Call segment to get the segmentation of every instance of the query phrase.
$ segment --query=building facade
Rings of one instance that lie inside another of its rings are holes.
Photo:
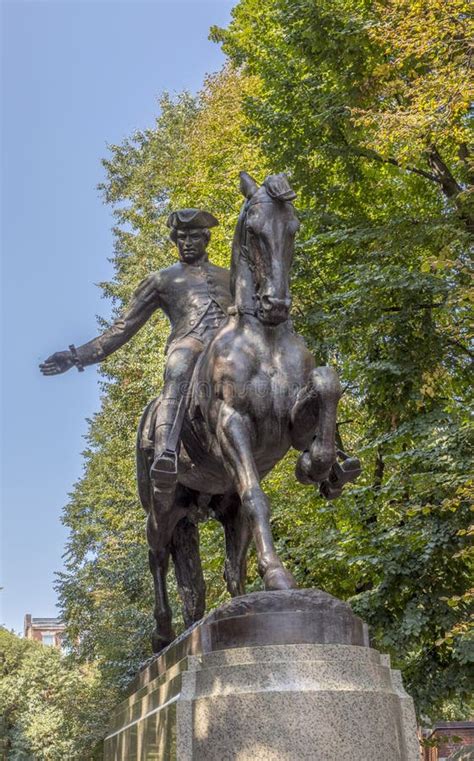
[[[423,761],[446,761],[449,759],[456,759],[456,761],[474,761],[474,722],[468,721],[452,721],[450,722],[437,722],[431,731],[424,733],[425,746],[423,750],[424,754]]]
[[[31,616],[31,614],[26,614],[24,621],[24,638],[31,639],[42,642],[45,645],[60,648],[62,644],[62,638],[65,627],[63,623],[57,618],[36,618]]]

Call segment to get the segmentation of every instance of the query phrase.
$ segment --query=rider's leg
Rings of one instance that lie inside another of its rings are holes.
[[[159,487],[160,473],[169,470],[170,457],[174,465],[174,458],[167,454],[167,444],[178,409],[180,400],[186,396],[189,384],[196,361],[203,348],[202,342],[189,336],[180,341],[169,355],[167,361],[163,388],[160,397],[160,403],[158,407],[155,426],[154,443],[155,459],[153,463],[151,473],[153,479]]]
[[[263,579],[266,589],[286,589],[295,587],[296,583],[293,577],[284,567],[275,550],[270,525],[270,510],[268,500],[262,489],[252,453],[251,437],[245,417],[225,403],[221,403],[216,433],[221,447],[224,462],[232,477],[241,502],[243,515],[249,520],[256,548],[259,572]]]

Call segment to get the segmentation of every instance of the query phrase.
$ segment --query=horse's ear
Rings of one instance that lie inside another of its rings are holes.
[[[263,184],[271,197],[282,202],[295,200],[296,196],[295,192],[291,187],[287,175],[283,173],[270,175],[265,179]]]
[[[248,199],[250,199],[258,189],[258,186],[256,182],[248,173],[244,172],[240,172],[240,190],[243,195]]]

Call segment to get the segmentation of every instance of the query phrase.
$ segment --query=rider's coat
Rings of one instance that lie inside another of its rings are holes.
[[[226,314],[231,302],[229,279],[229,271],[206,261],[198,265],[184,265],[180,262],[161,272],[164,277],[165,284],[164,289],[172,297],[163,301],[162,307],[171,322],[172,329],[167,344],[167,351],[174,347],[179,340],[190,334],[206,343],[207,328],[216,328]]]
[[[77,353],[81,364],[86,365],[101,361],[127,342],[142,326],[156,309],[161,308],[167,316],[171,324],[171,332],[167,342],[167,352],[176,347],[180,340],[191,334],[206,344],[212,331],[205,328],[215,328],[223,320],[232,301],[230,293],[229,272],[225,269],[205,261],[195,265],[179,262],[144,279],[138,287],[128,308],[123,315],[98,337],[78,348]]]

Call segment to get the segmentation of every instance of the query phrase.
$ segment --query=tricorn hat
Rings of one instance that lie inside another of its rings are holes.
[[[202,210],[189,208],[172,212],[169,216],[167,222],[167,226],[173,229],[193,229],[204,228],[208,229],[219,224],[217,219],[209,212]]]

